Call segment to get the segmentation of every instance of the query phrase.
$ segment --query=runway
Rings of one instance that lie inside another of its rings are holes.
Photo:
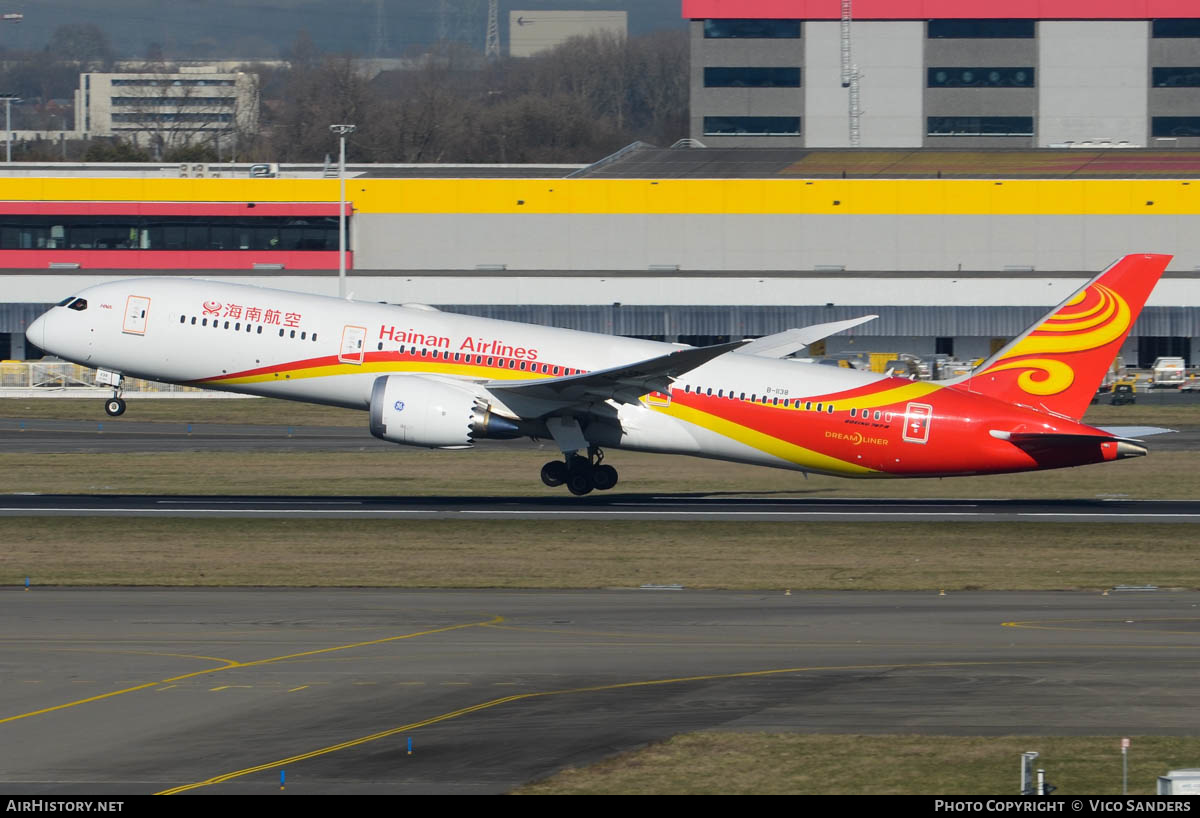
[[[583,498],[564,496],[543,497],[483,496],[460,497],[298,496],[96,495],[0,494],[0,516],[151,517],[193,518],[312,519],[574,520],[848,522],[1016,522],[1200,523],[1200,501],[1149,501],[1118,499],[1079,500],[831,499],[752,497],[699,494],[659,495],[596,493]]]
[[[702,729],[984,735],[1194,735],[1200,728],[1196,642],[1200,626],[1200,594],[1194,593],[819,593],[616,591],[553,592],[201,589],[46,589],[0,591],[5,633],[0,639],[0,786],[10,794],[197,792],[278,794],[282,768],[288,793],[501,793],[570,765],[581,765],[685,731]]]

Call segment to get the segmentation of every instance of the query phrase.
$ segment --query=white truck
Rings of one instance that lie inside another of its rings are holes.
[[[1151,388],[1180,388],[1186,383],[1186,369],[1183,357],[1167,356],[1155,358],[1152,368]]]

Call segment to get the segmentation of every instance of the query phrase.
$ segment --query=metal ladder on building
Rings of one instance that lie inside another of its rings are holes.
[[[852,64],[851,38],[852,0],[841,0],[841,86],[848,89],[848,113],[849,143],[851,147],[860,147],[861,143],[860,121],[861,113],[859,90],[859,73],[856,65]]]

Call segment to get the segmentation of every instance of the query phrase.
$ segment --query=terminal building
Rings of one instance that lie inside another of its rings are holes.
[[[1169,148],[1200,148],[1200,8],[1189,0],[852,0],[683,0],[682,9],[691,26],[691,137],[711,147],[1034,148],[1081,144]]]
[[[349,291],[356,300],[423,303],[472,314],[689,343],[759,336],[789,328],[875,313],[880,318],[827,341],[826,353],[890,352],[977,358],[1016,335],[1110,262],[1129,252],[1169,253],[1176,256],[1122,352],[1127,363],[1144,365],[1163,354],[1200,360],[1200,152],[1147,150],[923,151],[679,148],[634,147],[589,166],[499,167],[361,166],[348,169]],[[249,166],[32,167],[15,164],[0,172],[0,272],[6,281],[0,306],[0,355],[37,357],[24,343],[23,329],[41,310],[89,284],[141,274],[205,277],[336,295],[338,180],[324,177],[323,167],[280,167],[275,177],[255,178]]]

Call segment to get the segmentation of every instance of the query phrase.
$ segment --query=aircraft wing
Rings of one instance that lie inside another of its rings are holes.
[[[515,397],[562,403],[596,402],[611,399],[626,403],[633,403],[641,396],[653,391],[666,391],[670,386],[671,380],[720,356],[744,346],[748,342],[740,341],[710,346],[680,349],[665,355],[633,363],[577,375],[515,382],[509,381],[494,381],[484,384],[486,388],[501,397]]]
[[[851,319],[814,325],[806,327],[787,330],[753,340],[737,352],[771,358],[783,358],[829,336],[875,319],[878,315],[868,315]]]

